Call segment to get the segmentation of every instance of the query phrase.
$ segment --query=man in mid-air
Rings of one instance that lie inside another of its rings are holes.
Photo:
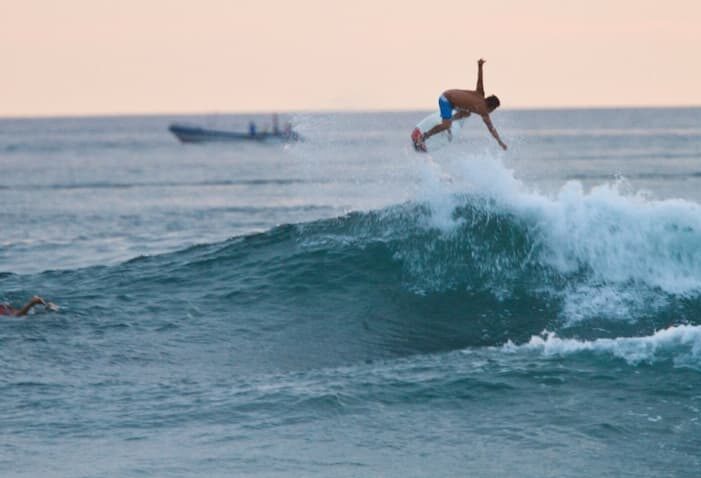
[[[480,115],[490,132],[504,150],[508,147],[500,138],[490,119],[489,113],[493,112],[500,104],[499,99],[493,95],[485,98],[483,83],[483,65],[486,60],[478,59],[478,77],[476,91],[455,89],[447,90],[439,97],[439,106],[442,122],[422,134],[417,130],[411,135],[417,150],[425,151],[425,140],[435,134],[450,128],[452,121],[466,117],[473,113]],[[454,116],[453,110],[458,110]]]

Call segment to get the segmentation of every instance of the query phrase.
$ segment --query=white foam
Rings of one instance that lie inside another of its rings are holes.
[[[603,184],[586,191],[579,181],[569,181],[556,194],[545,194],[528,187],[497,159],[482,156],[440,161],[444,170],[449,171],[454,180],[450,185],[426,181],[425,190],[418,199],[428,201],[441,216],[437,223],[445,230],[449,229],[447,222],[455,220],[446,212],[447,196],[460,189],[487,198],[502,211],[524,219],[530,228],[529,234],[540,252],[536,260],[564,275],[580,273],[587,277],[586,282],[576,284],[567,291],[566,305],[571,315],[588,316],[605,306],[623,316],[642,303],[648,304],[650,298],[637,297],[637,290],[652,289],[675,295],[694,296],[701,293],[701,205],[682,199],[657,200],[642,192],[632,192],[630,186],[623,180]],[[608,295],[609,300],[603,300],[602,294]]]
[[[431,156],[426,155],[421,157],[418,163],[418,169],[420,181],[420,188],[417,192],[417,200],[430,206],[431,214],[429,218],[429,227],[438,229],[445,233],[453,232],[460,222],[455,220],[452,213],[459,204],[455,194],[459,186],[455,181],[444,169],[441,164],[433,160]]]
[[[568,183],[552,201],[541,208],[540,228],[549,247],[549,252],[545,259],[559,270],[566,272],[587,267],[598,280],[609,282],[641,282],[674,294],[684,294],[701,291],[701,208],[697,204],[682,200],[652,200],[641,194],[628,195],[622,192],[623,183],[599,185],[586,194],[580,183]]]
[[[638,316],[637,312],[649,313],[661,309],[669,303],[668,296],[647,288],[633,287],[617,284],[592,284],[586,283],[575,283],[564,291],[562,310],[562,315],[570,324],[591,317],[604,317],[628,321],[634,321]]]
[[[515,345],[510,341],[501,348],[504,352],[514,353],[524,351],[541,353],[546,356],[555,356],[559,357],[588,352],[596,354],[608,354],[622,359],[630,364],[653,363],[662,360],[671,359],[675,365],[697,368],[701,367],[701,326],[681,325],[657,331],[652,336],[638,337],[626,337],[610,339],[603,338],[590,341],[574,339],[561,338],[551,332],[544,332],[540,335],[531,337],[528,343],[520,345]]]

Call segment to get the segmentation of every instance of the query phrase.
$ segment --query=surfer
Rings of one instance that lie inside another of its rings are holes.
[[[19,309],[13,308],[10,304],[4,303],[0,303],[0,316],[4,315],[11,316],[23,316],[27,315],[32,308],[36,305],[41,304],[45,306],[48,310],[58,310],[58,308],[55,304],[46,301],[42,298],[38,296],[33,296],[23,307]]]
[[[501,105],[499,99],[494,95],[485,98],[483,82],[483,69],[484,59],[478,59],[478,75],[476,91],[470,90],[451,89],[443,92],[439,99],[439,106],[442,122],[424,133],[415,141],[420,148],[428,137],[450,128],[452,121],[467,117],[472,113],[480,115],[491,134],[505,151],[508,147],[500,138],[488,115]],[[456,110],[455,116],[452,111]]]

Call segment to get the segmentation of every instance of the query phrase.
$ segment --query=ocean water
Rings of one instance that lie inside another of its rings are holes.
[[[510,149],[502,153],[478,119],[470,118],[456,143],[429,157],[413,153],[408,133],[426,112],[288,115],[306,141],[295,145],[179,145],[166,129],[171,120],[244,130],[250,116],[0,119],[0,301],[19,305],[36,293],[61,306],[56,313],[36,308],[28,318],[2,318],[0,329],[0,477],[264,476],[689,477],[701,475],[701,109],[498,111],[493,120]]]

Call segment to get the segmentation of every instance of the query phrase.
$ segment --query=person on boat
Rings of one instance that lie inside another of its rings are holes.
[[[483,69],[484,59],[478,59],[478,76],[476,90],[449,89],[443,92],[438,101],[442,122],[423,134],[419,132],[416,138],[412,137],[418,149],[422,148],[426,139],[433,135],[450,128],[452,121],[467,117],[472,113],[480,115],[489,131],[505,151],[508,147],[500,138],[497,131],[491,121],[489,114],[501,105],[497,96],[493,95],[485,98],[483,82]],[[458,110],[454,116],[453,110]]]
[[[251,137],[255,137],[256,135],[256,125],[254,121],[250,121],[249,124],[249,134]]]
[[[45,305],[47,309],[52,310],[56,310],[58,309],[56,305],[46,301],[42,298],[38,296],[33,296],[24,306],[19,309],[17,309],[6,303],[0,303],[0,316],[4,315],[9,316],[26,316],[33,307],[39,304]]]
[[[272,122],[273,134],[277,136],[278,135],[280,135],[279,124],[278,115],[277,113],[273,113],[272,118]]]

